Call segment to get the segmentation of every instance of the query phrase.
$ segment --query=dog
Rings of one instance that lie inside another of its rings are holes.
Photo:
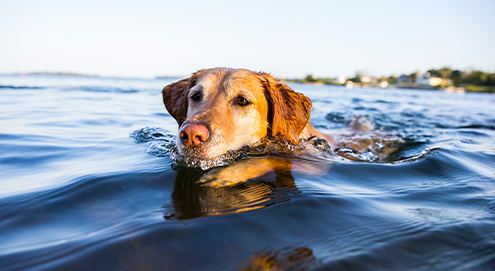
[[[316,136],[326,140],[332,149],[342,148],[344,144],[349,144],[348,140],[341,136],[336,137],[321,133],[309,122],[312,105],[311,100],[304,95],[295,91],[266,72],[256,72],[245,69],[219,68],[198,70],[190,77],[171,84],[164,87],[162,91],[163,102],[168,112],[177,122],[179,126],[177,141],[177,148],[180,155],[202,159],[214,159],[229,151],[237,150],[243,147],[252,145],[267,137],[277,136],[286,138],[291,143],[298,144],[300,139],[306,139]],[[277,169],[280,159],[271,161],[264,159],[260,166],[268,170],[250,170],[249,167],[255,166],[253,161],[247,162],[248,166],[232,166],[234,172],[228,173],[223,172],[224,177],[222,183],[232,177],[231,173],[250,176],[258,174],[249,172],[264,172]],[[354,149],[363,150],[369,147],[369,142],[352,142]],[[370,128],[365,125],[354,125],[356,130],[366,130]]]

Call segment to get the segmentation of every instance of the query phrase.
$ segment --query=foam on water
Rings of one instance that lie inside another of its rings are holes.
[[[299,158],[324,160],[330,162],[339,161],[343,161],[343,159],[335,155],[331,148],[325,140],[315,137],[300,140],[300,144],[293,144],[281,136],[267,138],[251,146],[246,146],[238,150],[229,151],[223,155],[212,159],[201,159],[194,157],[189,157],[179,154],[176,144],[176,136],[169,132],[156,128],[146,127],[135,131],[129,136],[137,143],[146,143],[145,148],[146,152],[154,156],[163,157],[170,156],[176,166],[195,167],[200,167],[203,171],[214,167],[225,166],[243,158],[265,155],[277,155],[296,156]]]
[[[135,131],[129,136],[137,143],[145,143],[145,149],[147,153],[159,157],[165,157],[169,156],[174,163],[174,166],[185,167],[198,167],[203,170],[207,170],[214,167],[225,166],[241,159],[269,155],[289,156],[301,159],[329,162],[338,162],[342,163],[359,162],[376,162],[386,158],[382,156],[383,150],[388,147],[396,147],[403,142],[395,138],[384,142],[376,142],[373,146],[361,151],[348,147],[338,148],[336,154],[326,140],[314,136],[307,139],[301,139],[298,144],[293,144],[284,137],[280,136],[269,137],[262,140],[254,145],[244,147],[238,150],[229,151],[223,155],[212,159],[202,159],[195,157],[184,156],[179,153],[176,144],[176,135],[167,131],[154,127],[146,127]]]

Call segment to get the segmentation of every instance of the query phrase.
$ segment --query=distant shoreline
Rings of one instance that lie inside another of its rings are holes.
[[[450,86],[445,88],[439,87],[421,85],[413,84],[391,84],[386,87],[382,87],[378,84],[353,83],[352,88],[368,88],[370,87],[388,89],[411,89],[426,90],[435,91],[456,92],[461,92],[484,93],[495,93],[495,88],[491,86],[482,86],[470,85],[467,87],[456,87]],[[320,82],[302,82],[299,80],[294,80],[280,79],[280,81],[288,83],[294,83],[312,85],[330,85],[339,86],[351,88],[346,86],[346,84],[341,84],[333,83],[329,84]]]
[[[317,85],[330,85],[343,86],[349,88],[358,87],[397,88],[418,89],[435,91],[436,90],[440,90],[448,92],[468,92],[491,93],[495,93],[495,86],[491,85],[481,85],[465,83],[454,86],[454,84],[448,85],[441,85],[435,86],[413,83],[415,82],[398,82],[397,78],[388,77],[374,78],[372,82],[359,82],[361,78],[357,77],[353,78],[346,78],[345,83],[340,83],[331,78],[314,78],[310,75],[302,79],[291,79],[281,78],[280,81],[290,83],[295,83]],[[88,74],[72,72],[15,72],[13,73],[5,73],[0,75],[7,75],[30,76],[34,75],[63,76],[85,77],[102,78],[111,78],[114,76],[102,76],[94,74]],[[179,79],[185,76],[156,76],[149,79]],[[385,80],[387,84],[383,85],[382,84]],[[133,77],[121,77],[124,78],[135,78]],[[487,75],[491,76],[493,75],[488,73]]]
[[[93,74],[89,74],[69,72],[14,72],[10,73],[0,73],[0,76],[55,76],[68,76],[81,77],[104,78],[139,78],[141,77],[128,76],[104,76]],[[179,79],[184,77],[186,76],[158,76],[154,77],[142,77],[144,79]]]
[[[22,76],[37,75],[46,75],[65,76],[70,76],[89,77],[100,77],[99,75],[89,74],[78,73],[70,72],[18,72],[16,73],[10,73],[10,75],[18,75]]]
[[[301,79],[281,79],[286,82],[309,84],[343,85],[348,88],[359,87],[374,87],[387,88],[391,87],[398,88],[406,88],[430,90],[440,90],[448,92],[476,92],[495,93],[495,73],[486,72],[479,70],[468,70],[464,71],[458,70],[453,70],[449,67],[445,67],[440,69],[431,69],[422,74],[418,71],[408,74],[386,76],[377,77],[371,76],[357,72],[354,77],[346,77],[342,75],[332,78],[315,78],[311,74]]]

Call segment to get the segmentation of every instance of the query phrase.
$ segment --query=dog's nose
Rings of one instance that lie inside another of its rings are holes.
[[[209,133],[208,129],[205,125],[201,124],[187,124],[181,129],[180,133],[180,137],[183,144],[187,146],[191,146],[200,147],[209,137]]]

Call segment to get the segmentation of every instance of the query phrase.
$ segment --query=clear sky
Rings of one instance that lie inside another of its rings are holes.
[[[153,1],[149,0],[129,1],[86,0],[82,1],[60,1],[0,0],[0,73],[44,71],[57,72],[73,72],[111,76],[153,77],[163,75],[187,75],[198,69],[221,66],[267,71],[281,78],[303,77],[309,74],[326,77],[342,75],[353,76],[357,70],[376,76],[414,72],[446,66],[461,69],[474,68],[495,73],[495,1],[399,1],[271,1],[267,0],[235,1],[208,0],[204,1]]]

